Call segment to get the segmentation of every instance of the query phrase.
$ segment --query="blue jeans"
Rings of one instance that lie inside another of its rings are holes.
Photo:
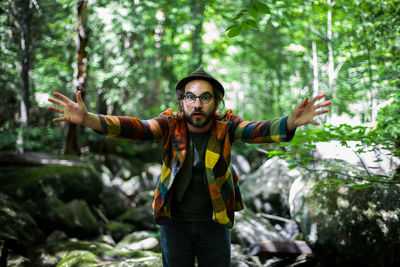
[[[163,267],[193,267],[195,263],[195,257],[197,257],[198,267],[230,267],[230,246],[231,240],[230,235],[230,231],[228,227],[211,221],[199,222],[181,222],[173,220],[169,220],[166,224],[160,225]]]

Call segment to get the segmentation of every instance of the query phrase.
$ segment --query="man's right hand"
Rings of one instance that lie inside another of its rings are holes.
[[[101,132],[103,131],[101,124],[100,118],[95,114],[88,112],[82,99],[81,91],[77,91],[76,96],[76,102],[74,102],[65,96],[59,93],[55,92],[54,96],[58,98],[59,100],[52,98],[47,99],[58,106],[56,107],[49,106],[48,109],[57,113],[64,114],[61,117],[53,119],[53,122],[57,122],[68,121],[75,124],[80,124]]]
[[[61,100],[59,100],[49,97],[49,101],[57,105],[57,107],[48,107],[49,110],[59,113],[64,114],[61,117],[53,119],[54,122],[67,121],[77,124],[81,124],[100,132],[103,132],[103,127],[102,129],[100,118],[95,114],[87,112],[85,104],[82,99],[81,90],[76,93],[76,102],[72,101],[66,96],[56,92],[54,96]]]
[[[70,99],[63,95],[59,93],[55,92],[53,95],[59,99],[59,100],[52,98],[48,98],[48,102],[49,101],[57,105],[57,107],[49,106],[48,109],[54,111],[54,112],[63,114],[63,116],[58,118],[53,119],[53,122],[57,122],[68,121],[72,123],[78,124],[82,124],[84,125],[88,117],[88,113],[84,103],[82,99],[81,92],[77,90],[76,97],[76,102],[71,101]]]

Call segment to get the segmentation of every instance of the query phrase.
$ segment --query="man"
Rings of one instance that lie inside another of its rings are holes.
[[[79,91],[76,95],[76,103],[58,93],[53,94],[60,100],[49,98],[49,101],[59,106],[48,108],[64,115],[53,122],[67,121],[87,126],[108,136],[136,140],[163,140],[163,164],[162,173],[156,189],[153,205],[155,220],[160,226],[163,266],[193,266],[196,258],[200,266],[230,266],[230,229],[234,222],[234,212],[243,209],[243,205],[237,176],[230,164],[231,146],[233,142],[261,143],[287,141],[291,140],[297,127],[310,123],[318,125],[314,117],[329,111],[321,108],[330,105],[330,100],[314,105],[316,101],[322,98],[323,93],[309,101],[307,97],[289,116],[268,121],[254,122],[243,121],[240,117],[235,116],[231,110],[222,115],[216,111],[223,99],[224,89],[220,82],[201,68],[178,82],[176,89],[179,112],[175,115],[170,108],[155,119],[145,121],[129,117],[98,115],[87,112]]]

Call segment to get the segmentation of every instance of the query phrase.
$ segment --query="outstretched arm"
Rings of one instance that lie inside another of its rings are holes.
[[[330,105],[332,101],[325,101],[321,103],[314,105],[316,101],[324,97],[324,94],[320,94],[315,97],[309,101],[307,97],[302,103],[295,108],[293,112],[289,116],[287,120],[287,131],[291,131],[295,130],[298,126],[309,124],[319,125],[319,123],[314,120],[314,117],[328,112],[330,109],[319,109],[321,108]]]
[[[56,92],[53,95],[59,99],[50,98],[47,100],[53,103],[58,107],[49,106],[48,109],[57,113],[64,114],[61,117],[53,119],[53,122],[57,122],[68,121],[72,123],[79,124],[83,125],[98,131],[103,132],[100,119],[96,114],[90,113],[88,112],[82,99],[81,93],[79,90],[76,94],[76,102],[73,101],[61,94]]]

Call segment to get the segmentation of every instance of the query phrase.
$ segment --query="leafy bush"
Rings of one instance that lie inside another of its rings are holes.
[[[361,126],[352,126],[345,124],[337,126],[327,125],[322,129],[306,130],[301,132],[297,132],[293,140],[288,143],[281,143],[279,149],[267,152],[269,157],[278,156],[284,159],[290,163],[289,168],[301,167],[309,171],[308,165],[315,159],[311,156],[313,151],[316,147],[316,143],[321,142],[339,141],[342,146],[350,148],[349,141],[357,141],[356,146],[351,149],[358,155],[368,152],[375,152],[379,153],[382,149],[389,151],[389,156],[400,157],[400,151],[398,135],[393,131],[389,131],[384,127],[373,128]],[[329,187],[335,190],[338,184],[351,187],[355,189],[362,189],[371,187],[373,183],[377,184],[383,187],[389,187],[396,184],[400,184],[400,180],[397,173],[395,177],[390,177],[385,175],[368,172],[372,167],[363,165],[366,170],[370,176],[364,177],[356,177],[349,174],[337,172],[344,178],[343,180],[331,179],[316,186],[321,187]],[[377,158],[376,162],[382,161],[382,159]]]
[[[6,151],[6,150],[15,152],[18,140],[18,135],[22,134],[23,140],[23,145],[24,151],[56,152],[61,153],[63,149],[64,144],[65,134],[62,129],[58,127],[42,126],[37,127],[33,126],[24,129],[20,128],[16,129],[0,129],[0,150]]]

